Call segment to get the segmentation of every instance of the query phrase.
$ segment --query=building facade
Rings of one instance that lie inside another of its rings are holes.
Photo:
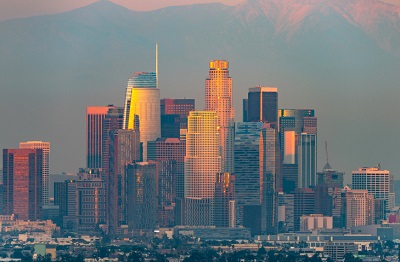
[[[49,205],[49,194],[50,188],[49,179],[50,147],[50,142],[38,141],[29,141],[25,142],[20,142],[19,147],[19,148],[24,149],[42,149],[43,157],[42,163],[43,167],[42,174],[42,195],[43,199],[42,202],[43,206],[45,205]]]
[[[215,189],[214,212],[214,223],[216,227],[236,227],[235,202],[235,176],[229,173],[220,173],[216,175]]]
[[[5,215],[15,214],[18,219],[25,220],[37,220],[42,218],[42,192],[43,150],[41,149],[3,149],[3,183],[4,187],[3,202],[5,207],[4,212]]]
[[[186,225],[197,226],[206,226],[213,225],[214,221],[214,211],[213,202],[215,194],[215,178],[216,174],[221,172],[221,160],[219,142],[220,144],[220,136],[218,130],[218,118],[216,112],[210,111],[193,111],[189,113],[188,122],[188,132],[186,136],[186,152],[184,168],[184,195],[185,199],[184,208],[184,217]]]
[[[86,118],[87,150],[87,168],[101,168],[102,164],[103,134],[102,136],[103,122],[107,114],[109,107],[107,106],[90,106],[86,108]]]
[[[247,104],[247,122],[259,122],[270,123],[273,128],[277,127],[278,121],[278,89],[275,87],[267,87],[258,86],[249,88]]]
[[[194,111],[195,109],[195,99],[186,99],[188,98],[181,99],[177,99],[163,98],[165,99],[161,99],[160,104],[161,116],[166,115],[179,115],[180,130],[181,129],[187,129],[187,124],[189,113],[190,111]]]
[[[214,60],[209,63],[209,74],[205,82],[205,111],[212,111],[216,112],[218,119],[218,124],[220,136],[220,149],[222,162],[221,163],[221,167],[223,172],[233,173],[234,165],[233,161],[234,129],[234,111],[232,103],[232,79],[229,75],[229,62],[222,60]]]

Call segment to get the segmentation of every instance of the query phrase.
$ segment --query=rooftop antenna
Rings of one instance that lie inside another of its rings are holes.
[[[328,149],[327,142],[325,139],[325,147],[326,159],[326,163],[329,163],[328,158]]]
[[[158,89],[158,44],[156,41],[156,86]]]

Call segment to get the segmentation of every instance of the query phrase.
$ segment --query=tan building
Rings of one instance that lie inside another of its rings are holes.
[[[232,104],[232,79],[229,75],[229,62],[222,60],[215,60],[210,62],[209,67],[210,65],[209,75],[205,82],[205,102],[206,104],[205,111],[215,111],[217,115],[220,137],[221,159],[222,157],[221,166],[221,171],[224,172],[233,173],[234,165],[233,161],[234,155],[233,156],[234,136],[234,110]]]
[[[374,202],[374,196],[367,191],[369,190],[352,190],[347,187],[345,195],[346,197],[345,203],[346,209],[346,227],[350,228],[354,226],[370,225],[374,224],[375,209]]]
[[[300,217],[300,231],[312,231],[316,229],[332,229],[333,227],[333,217],[331,216],[324,216],[321,214],[312,214],[308,215],[304,215]]]

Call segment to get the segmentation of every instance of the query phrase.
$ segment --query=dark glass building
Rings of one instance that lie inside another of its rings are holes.
[[[272,127],[276,127],[278,123],[278,91],[276,87],[265,87],[258,86],[249,88],[247,105],[247,122],[260,122],[270,123]]]

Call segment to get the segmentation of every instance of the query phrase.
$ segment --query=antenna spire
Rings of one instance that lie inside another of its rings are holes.
[[[158,44],[156,41],[156,86],[158,89]]]

